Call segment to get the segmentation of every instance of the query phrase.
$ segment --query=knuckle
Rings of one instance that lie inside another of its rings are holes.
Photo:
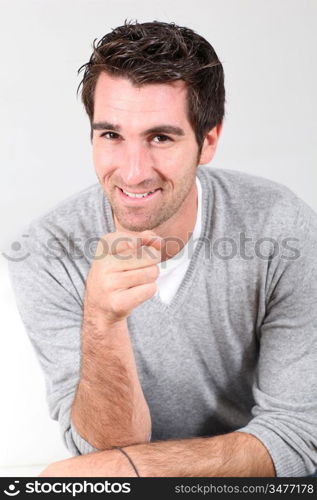
[[[149,279],[156,279],[158,277],[159,273],[159,269],[157,265],[153,265],[153,266],[148,267],[148,271],[147,271]]]
[[[156,282],[152,282],[151,284],[150,282],[149,289],[149,294],[150,292],[152,296],[155,292],[156,294],[157,289],[157,285]]]
[[[114,295],[109,298],[109,308],[112,314],[119,314],[123,312],[122,307],[122,302],[120,301],[118,296]]]
[[[139,273],[139,279],[140,279],[142,283],[143,280],[146,284],[148,281],[152,281],[154,277],[153,272],[154,271],[150,268],[152,267],[146,267],[142,269],[141,269]]]

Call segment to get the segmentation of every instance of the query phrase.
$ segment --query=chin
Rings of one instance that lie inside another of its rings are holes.
[[[154,220],[152,219],[136,221],[138,220],[130,220],[126,217],[121,217],[119,214],[119,216],[115,213],[116,218],[121,227],[127,231],[140,232],[148,230],[152,230],[157,227],[160,223],[161,221]]]
[[[123,228],[128,231],[137,232],[142,232],[147,230],[151,230],[155,228],[157,226],[156,225],[140,223],[130,223],[126,221],[120,221],[119,219],[119,222],[122,227]]]

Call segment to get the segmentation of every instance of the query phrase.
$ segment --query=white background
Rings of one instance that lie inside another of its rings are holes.
[[[92,41],[129,19],[136,19],[141,22],[159,20],[187,26],[197,31],[211,42],[224,66],[227,95],[226,115],[222,137],[212,167],[236,169],[262,176],[285,184],[317,211],[317,154],[316,141],[317,119],[317,74],[316,67],[317,31],[316,26],[317,0],[199,0],[186,2],[177,0],[33,0],[0,0],[0,117],[1,123],[0,146],[0,251],[7,250],[27,223],[51,208],[61,200],[96,181],[92,163],[88,120],[76,92],[80,80],[76,70],[90,58]],[[0,466],[43,464],[67,456],[59,434],[57,423],[50,421],[47,412],[42,376],[17,314],[5,269],[6,259],[0,255],[1,287],[0,291],[1,325],[0,366],[2,408],[0,418]]]

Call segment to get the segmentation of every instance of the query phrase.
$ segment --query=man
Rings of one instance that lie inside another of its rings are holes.
[[[317,215],[285,186],[240,172],[203,167],[212,160],[221,131],[225,96],[222,65],[210,44],[192,30],[160,22],[120,26],[99,40],[84,70],[82,98],[91,123],[94,165],[100,183],[71,198],[29,226],[28,259],[10,265],[19,309],[46,376],[48,402],[52,418],[59,420],[66,444],[76,457],[49,465],[42,476],[297,476],[312,474],[317,467],[317,383],[316,372],[317,312],[317,268],[315,256],[317,237]],[[99,242],[91,253],[90,243]]]

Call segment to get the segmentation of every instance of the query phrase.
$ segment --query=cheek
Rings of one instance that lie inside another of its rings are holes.
[[[106,172],[111,169],[111,165],[113,164],[113,158],[111,154],[110,156],[109,152],[106,152],[104,148],[93,147],[92,155],[93,157],[93,161],[95,168],[96,171],[99,175]]]
[[[174,173],[186,171],[193,166],[193,164],[197,165],[197,161],[198,147],[190,145],[188,145],[185,148],[183,144],[172,148],[168,148],[164,150],[157,151],[154,156],[156,165],[166,174],[174,172]]]

